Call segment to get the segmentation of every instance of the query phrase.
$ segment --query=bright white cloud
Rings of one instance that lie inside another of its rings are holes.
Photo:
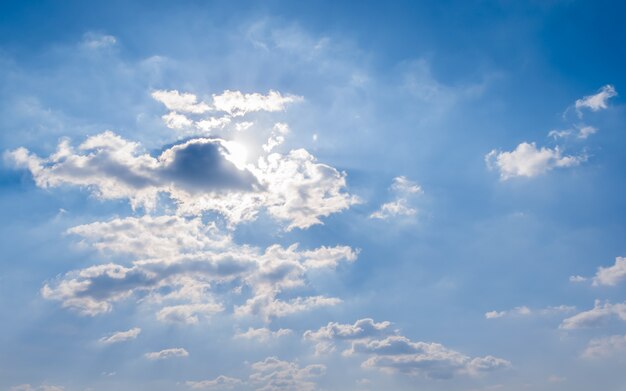
[[[276,123],[273,128],[270,136],[266,143],[262,147],[264,151],[268,153],[272,151],[276,147],[280,145],[285,142],[285,137],[289,132],[289,128],[287,124],[283,123]]]
[[[46,159],[34,155],[22,147],[5,154],[6,159],[18,166],[29,170],[38,186],[44,188],[72,185],[86,187],[101,199],[128,199],[134,208],[141,207],[152,210],[156,207],[159,193],[168,194],[176,203],[179,213],[199,215],[207,211],[215,211],[221,214],[232,224],[254,219],[260,209],[266,209],[270,216],[287,224],[286,229],[305,228],[322,223],[321,218],[341,211],[358,202],[358,198],[345,192],[346,175],[327,165],[316,162],[316,158],[303,149],[294,150],[285,155],[274,153],[259,159],[258,166],[244,163],[241,149],[236,143],[219,139],[197,138],[175,145],[165,150],[156,158],[140,151],[139,144],[128,141],[108,131],[87,139],[76,152],[66,139],[60,143],[56,152]]]
[[[612,304],[608,302],[601,304],[600,300],[596,300],[593,309],[581,312],[571,317],[564,319],[558,328],[563,329],[577,329],[582,328],[595,327],[615,317],[620,319],[626,322],[626,303],[622,303]]]
[[[141,332],[140,328],[135,327],[129,330],[116,332],[108,336],[100,338],[98,342],[105,344],[110,344],[123,342],[136,339]]]
[[[233,338],[255,340],[261,342],[265,342],[285,336],[292,335],[292,329],[285,329],[281,328],[275,331],[273,331],[268,328],[256,328],[249,327],[247,331],[243,332],[237,332]]]
[[[306,366],[301,368],[297,363],[279,360],[277,357],[269,357],[264,360],[252,364],[253,373],[249,377],[250,383],[256,386],[256,391],[290,391],[294,390],[303,391],[314,391],[316,387],[315,383],[310,380],[324,375],[326,371],[325,365],[315,364]]]
[[[160,360],[179,357],[188,357],[189,353],[183,348],[170,348],[166,349],[156,352],[150,352],[145,354],[144,357],[149,360]]]
[[[217,95],[213,94],[213,105],[216,110],[222,111],[234,116],[242,116],[250,112],[263,111],[273,112],[280,111],[284,111],[287,104],[299,102],[304,98],[293,95],[283,95],[279,92],[271,90],[267,95],[256,93],[245,94],[239,91],[226,90],[222,93]]]
[[[501,180],[505,180],[516,177],[534,177],[556,168],[572,167],[578,165],[586,159],[582,156],[563,156],[558,147],[553,149],[544,147],[538,149],[535,143],[531,143],[523,142],[517,146],[515,150],[508,152],[504,152],[493,150],[485,156],[485,161],[490,169],[497,169],[500,173]]]
[[[609,267],[600,267],[593,278],[592,284],[595,286],[603,285],[610,286],[615,286],[626,278],[626,258],[620,257],[616,257],[614,265]]]
[[[582,357],[593,359],[609,357],[616,354],[626,352],[626,335],[615,335],[611,336],[593,339],[591,340],[582,354]]]
[[[419,185],[403,176],[400,176],[393,179],[393,182],[390,189],[395,196],[394,200],[381,205],[379,209],[369,215],[370,218],[380,219],[384,220],[400,216],[413,216],[418,213],[416,209],[410,205],[413,196],[423,192]]]
[[[199,321],[199,317],[209,317],[209,316],[224,310],[223,305],[216,303],[203,303],[199,304],[184,304],[164,307],[158,312],[156,316],[159,321],[174,323],[189,324],[197,324]]]
[[[183,114],[179,114],[175,112],[171,112],[161,117],[168,128],[179,130],[190,127],[194,122]]]
[[[577,137],[580,139],[586,139],[591,135],[597,133],[598,129],[592,126],[583,126],[578,129],[578,133]]]
[[[210,110],[210,106],[203,102],[199,102],[196,95],[189,93],[181,93],[176,90],[156,90],[151,94],[154,99],[164,104],[166,108],[170,110],[185,113],[200,114]]]
[[[224,376],[222,375],[212,380],[194,381],[188,381],[185,383],[188,387],[192,389],[205,390],[231,390],[245,383],[242,380],[235,378]]]
[[[576,110],[579,110],[584,108],[593,111],[597,111],[608,108],[608,100],[613,97],[617,96],[617,93],[615,89],[612,85],[605,85],[600,89],[598,93],[578,99],[575,103]]]

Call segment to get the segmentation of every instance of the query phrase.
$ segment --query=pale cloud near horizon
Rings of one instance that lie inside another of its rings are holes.
[[[161,360],[173,358],[179,358],[188,357],[189,355],[186,349],[182,348],[170,348],[159,351],[146,353],[144,357],[149,360]]]
[[[506,317],[524,316],[537,315],[550,315],[566,313],[576,310],[576,307],[572,306],[562,305],[557,306],[551,306],[540,309],[532,309],[526,306],[519,306],[514,308],[510,310],[496,311],[490,311],[485,313],[485,319],[494,319]]]
[[[106,336],[99,339],[99,342],[105,344],[110,344],[124,342],[131,340],[136,339],[141,332],[141,329],[137,327],[130,329],[126,331],[119,331]]]

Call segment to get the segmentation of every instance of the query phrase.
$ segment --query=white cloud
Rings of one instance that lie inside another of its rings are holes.
[[[207,390],[231,390],[238,386],[244,384],[240,379],[229,377],[221,375],[216,378],[212,380],[196,381],[187,381],[185,384],[192,389]]]
[[[369,218],[383,219],[385,220],[393,217],[404,216],[414,216],[418,210],[411,206],[410,205],[412,197],[423,192],[419,185],[403,176],[400,176],[393,179],[393,182],[390,189],[395,195],[395,200],[382,204],[378,210],[370,214]]]
[[[164,104],[166,108],[172,111],[176,111],[185,113],[200,114],[208,111],[211,109],[209,105],[203,102],[199,102],[196,95],[189,93],[181,93],[176,90],[156,90],[151,94],[154,99]]]
[[[504,317],[519,316],[542,315],[549,315],[570,312],[575,310],[575,307],[571,306],[563,305],[558,306],[552,306],[541,309],[537,309],[533,310],[526,306],[519,306],[514,308],[510,310],[500,311],[492,311],[485,313],[485,319],[495,319]]]
[[[564,138],[570,136],[572,133],[572,131],[568,129],[566,130],[552,130],[548,133],[548,137],[551,137],[555,139]]]
[[[111,344],[116,343],[123,342],[136,339],[141,332],[140,328],[135,327],[126,331],[121,331],[113,333],[110,335],[99,339],[99,342],[105,344]]]
[[[159,360],[172,358],[179,357],[188,357],[189,353],[183,348],[169,348],[171,349],[166,349],[156,352],[145,353],[144,357],[149,360]]]
[[[87,32],[89,33],[84,34],[82,44],[83,46],[93,50],[101,49],[114,46],[117,42],[117,40],[114,36],[92,32]]]
[[[377,323],[368,317],[357,321],[353,324],[341,324],[332,322],[316,331],[309,330],[304,333],[304,339],[316,342],[316,354],[333,352],[335,344],[344,344],[348,343],[350,347],[342,353],[344,356],[365,355],[369,357],[360,365],[364,368],[376,368],[387,373],[403,373],[411,375],[424,375],[430,378],[450,378],[458,374],[476,375],[493,370],[510,366],[508,361],[491,356],[473,358],[462,354],[436,343],[414,342],[390,328],[391,323],[386,321]]]
[[[217,303],[203,303],[197,304],[186,304],[171,306],[166,306],[159,311],[156,316],[159,321],[174,323],[189,324],[197,324],[199,321],[199,316],[208,317],[216,313],[223,311],[224,309],[222,305]]]
[[[584,108],[589,109],[592,111],[598,111],[602,109],[606,109],[608,106],[608,99],[617,95],[615,88],[611,85],[605,85],[600,89],[598,93],[578,99],[575,103],[576,110],[579,110]]]
[[[24,384],[20,385],[14,386],[9,389],[9,391],[62,391],[66,390],[65,388],[61,386],[51,385],[47,385],[33,386],[29,384]]]
[[[216,110],[226,112],[233,116],[242,116],[250,112],[263,111],[273,112],[280,111],[284,111],[287,104],[299,102],[304,98],[293,95],[287,95],[283,96],[280,92],[270,90],[267,95],[256,93],[245,94],[239,91],[227,90],[218,95],[213,94],[213,105]]]
[[[260,342],[265,342],[285,336],[293,334],[291,329],[285,329],[281,328],[275,331],[269,329],[264,327],[255,329],[256,328],[249,327],[247,331],[243,332],[237,332],[233,338],[256,340]]]
[[[598,130],[598,129],[592,126],[583,126],[578,129],[578,132],[579,130],[577,137],[580,139],[586,139],[591,135],[595,134]]]
[[[612,318],[616,317],[626,322],[626,303],[622,303],[612,304],[606,301],[603,305],[599,300],[596,300],[593,309],[581,312],[564,320],[559,327],[561,329],[577,329],[597,326]]]
[[[214,129],[222,129],[226,127],[232,121],[231,117],[227,116],[221,117],[211,117],[195,122],[195,127],[198,129],[208,133]],[[236,124],[235,127],[237,128],[241,124]]]
[[[616,354],[626,352],[626,335],[614,335],[612,336],[604,337],[591,340],[582,354],[582,357],[593,359],[600,358],[609,357]]]
[[[162,116],[164,122],[168,128],[180,130],[192,126],[193,121],[184,115],[172,111],[172,112]]]
[[[84,225],[70,229],[69,233],[84,236],[83,245],[91,245],[108,255],[129,254],[139,257],[128,266],[111,263],[92,266],[69,273],[44,285],[41,292],[44,298],[60,301],[64,307],[73,309],[84,315],[92,316],[111,311],[115,303],[132,297],[140,298],[143,305],[158,305],[157,320],[194,324],[216,312],[224,310],[220,298],[229,295],[240,295],[243,287],[251,288],[244,304],[235,307],[235,314],[259,316],[265,320],[319,307],[338,304],[340,299],[322,296],[300,296],[285,300],[276,299],[279,293],[306,285],[308,271],[321,268],[333,269],[341,262],[355,262],[358,253],[347,246],[323,247],[299,251],[297,243],[288,247],[273,245],[263,250],[251,246],[234,244],[230,236],[219,233],[213,224],[203,225],[199,218],[187,219],[177,216],[144,217],[138,218],[132,217]]]
[[[266,143],[262,147],[264,151],[268,153],[272,151],[276,147],[280,145],[285,142],[285,137],[289,132],[289,128],[287,124],[283,123],[276,123],[273,128],[270,136]]]
[[[252,364],[253,373],[249,377],[251,383],[255,385],[257,391],[290,391],[294,390],[303,391],[312,391],[316,389],[316,384],[310,380],[325,375],[326,369],[325,365],[315,364],[306,366],[302,368],[296,363],[280,360],[275,357],[269,357],[264,360]]]
[[[72,185],[85,187],[102,199],[128,199],[134,208],[143,207],[149,210],[156,209],[159,193],[168,194],[177,204],[177,213],[199,215],[207,211],[215,211],[221,214],[232,224],[254,219],[260,209],[266,209],[270,216],[287,224],[286,229],[305,228],[322,223],[321,218],[341,211],[358,202],[358,198],[345,192],[346,175],[327,165],[316,162],[315,157],[303,149],[294,150],[285,155],[275,153],[259,158],[258,167],[241,161],[242,156],[235,143],[219,139],[196,138],[170,147],[156,157],[141,152],[139,145],[109,131],[87,138],[76,153],[67,139],[59,144],[57,151],[44,160],[22,148],[6,153],[5,158],[19,167],[29,170],[38,186],[44,188]]]
[[[569,279],[570,282],[577,283],[583,282],[587,280],[587,278],[579,275],[574,275],[576,276],[570,276]]]
[[[586,159],[582,156],[563,156],[558,147],[553,149],[544,147],[538,149],[535,143],[531,143],[523,142],[516,147],[516,149],[510,152],[504,152],[493,150],[485,156],[485,161],[490,169],[497,169],[500,173],[501,180],[506,180],[515,177],[533,177],[542,174],[555,168],[559,168],[570,167],[578,165]]]
[[[598,270],[593,278],[592,284],[595,286],[603,285],[612,286],[616,285],[626,278],[626,258],[620,257],[616,257],[614,265],[609,267],[599,267]]]

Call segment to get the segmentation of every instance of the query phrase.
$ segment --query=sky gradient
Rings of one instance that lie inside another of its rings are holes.
[[[616,1],[548,1],[328,2],[10,1],[0,4],[0,247],[0,391],[152,390],[473,390],[620,391],[626,389],[626,214],[625,53],[624,5]]]

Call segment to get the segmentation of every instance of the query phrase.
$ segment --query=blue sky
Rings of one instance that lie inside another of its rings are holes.
[[[616,2],[551,1],[331,2],[32,2],[3,2],[0,9],[0,205],[3,215],[0,231],[0,389],[13,391],[138,390],[622,390],[626,385],[622,368],[626,361],[626,210],[624,76],[624,6]]]

